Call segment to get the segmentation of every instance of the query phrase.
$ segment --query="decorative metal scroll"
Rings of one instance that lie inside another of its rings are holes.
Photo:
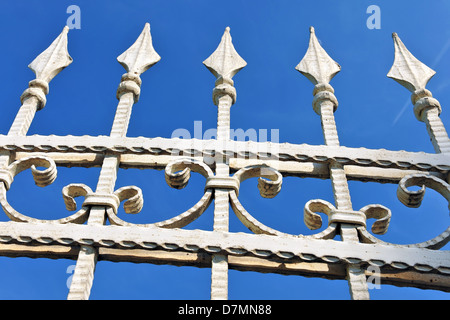
[[[50,81],[73,61],[67,50],[67,26],[50,46],[29,65],[37,76],[21,96],[22,105],[7,135],[0,135],[0,204],[11,222],[0,222],[0,242],[8,249],[0,249],[0,254],[8,254],[59,258],[58,251],[53,249],[56,244],[75,248],[77,264],[67,299],[88,299],[98,258],[123,261],[121,253],[124,248],[139,248],[145,251],[132,251],[127,257],[128,261],[153,262],[152,253],[162,249],[166,254],[157,261],[183,265],[208,264],[211,268],[211,299],[228,299],[228,268],[235,268],[278,273],[306,274],[312,276],[348,279],[352,299],[369,299],[366,265],[375,265],[380,268],[382,282],[450,291],[450,252],[441,249],[450,239],[450,227],[433,238],[421,243],[406,245],[387,243],[376,236],[388,232],[392,211],[381,204],[369,204],[357,210],[352,206],[347,179],[398,183],[398,198],[407,207],[420,207],[426,188],[433,189],[450,202],[450,186],[447,181],[450,164],[450,141],[439,116],[442,107],[425,86],[435,72],[415,58],[408,50],[397,35],[393,34],[395,53],[394,64],[387,75],[411,91],[416,118],[425,123],[436,153],[432,154],[344,147],[340,146],[334,115],[339,104],[329,83],[341,68],[320,45],[311,26],[309,47],[296,69],[314,83],[312,108],[320,116],[325,142],[323,146],[247,142],[243,144],[230,142],[230,108],[237,101],[233,76],[247,65],[233,46],[229,27],[225,31],[217,50],[203,62],[216,78],[212,101],[218,107],[217,138],[198,145],[190,139],[127,138],[126,133],[133,106],[139,99],[142,74],[161,59],[153,47],[148,22],[135,43],[117,59],[126,70],[117,89],[118,105],[110,135],[106,137],[90,137],[26,136],[36,112],[45,106]],[[258,178],[257,186],[262,197],[273,198],[281,191],[283,179],[286,175],[303,177],[330,178],[336,203],[314,198],[304,205],[304,223],[312,230],[321,229],[325,215],[328,220],[324,230],[308,235],[284,233],[264,224],[247,211],[239,199],[240,183],[251,178]],[[138,186],[129,186],[114,190],[118,165],[146,169],[165,169],[165,180],[170,187],[180,189],[186,186],[192,173],[204,176],[204,193],[193,207],[166,220],[147,224],[130,223],[116,215],[122,202],[126,213],[137,214],[145,209],[143,194]],[[72,183],[63,188],[62,195],[68,211],[77,211],[57,220],[42,220],[17,211],[7,200],[7,195],[16,175],[30,168],[35,182],[40,188],[49,185],[57,178],[57,167],[80,162],[86,167],[100,165],[101,170],[96,190],[84,184]],[[200,217],[214,202],[214,231],[194,231],[182,229]],[[228,229],[229,208],[252,233],[246,234],[231,233]],[[334,266],[321,271],[311,267],[297,268],[298,262],[311,262]],[[275,144],[277,152],[268,160],[264,157]],[[84,199],[78,212],[75,200],[78,196]],[[210,260],[195,259],[200,254],[206,254]],[[371,229],[367,229],[367,219],[374,219]],[[27,250],[13,244],[30,245]],[[410,186],[418,186],[420,190],[410,191]],[[396,278],[389,277],[393,270],[398,274]],[[431,276],[440,280],[430,283]],[[215,160],[205,162],[206,156]]]

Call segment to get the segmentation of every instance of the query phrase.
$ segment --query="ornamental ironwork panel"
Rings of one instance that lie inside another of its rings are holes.
[[[440,249],[450,240],[450,228],[426,241],[408,245],[389,243],[381,240],[376,236],[388,232],[392,210],[382,205],[369,203],[361,208],[353,208],[347,180],[369,181],[398,184],[397,197],[407,207],[419,207],[427,187],[433,189],[449,201],[450,141],[440,117],[441,105],[425,87],[435,72],[412,55],[397,34],[393,34],[395,57],[393,65],[387,75],[409,90],[416,118],[425,124],[436,154],[345,147],[340,145],[334,114],[338,108],[338,101],[329,82],[342,69],[321,46],[311,26],[308,50],[295,68],[313,83],[313,110],[320,116],[325,144],[321,145],[244,141],[230,140],[230,110],[237,97],[233,76],[248,64],[235,50],[228,26],[217,48],[203,63],[216,79],[212,95],[213,102],[217,107],[217,136],[209,140],[166,138],[126,137],[133,106],[139,100],[142,74],[159,61],[160,57],[153,46],[148,22],[135,43],[116,59],[125,69],[117,90],[118,106],[109,136],[26,136],[37,110],[44,109],[51,80],[73,61],[67,50],[68,26],[29,66],[37,76],[21,96],[22,104],[7,135],[0,135],[0,203],[10,222],[0,222],[0,255],[76,259],[76,266],[67,299],[88,299],[94,279],[94,270],[98,260],[176,264],[211,268],[211,300],[228,299],[228,269],[234,269],[348,280],[352,299],[369,299],[367,278],[372,274],[367,270],[376,268],[382,283],[450,291],[450,251]],[[326,228],[312,235],[289,234],[267,226],[252,215],[239,200],[240,183],[250,178],[258,178],[258,188],[262,197],[273,198],[280,192],[284,176],[308,177],[331,180],[335,203],[313,198],[304,205],[304,222],[309,229],[316,230],[322,227],[323,217],[327,217]],[[166,184],[175,189],[185,188],[193,172],[205,178],[204,194],[193,207],[166,220],[147,224],[130,223],[116,214],[122,201],[125,213],[138,213],[145,208],[142,190],[137,186],[114,188],[119,167],[147,169],[164,169]],[[62,194],[67,210],[75,212],[56,220],[44,220],[31,217],[14,209],[8,202],[7,195],[16,175],[30,168],[36,184],[44,188],[56,179],[58,166],[102,167],[95,190],[84,184],[74,183],[63,187]],[[182,229],[201,216],[210,205],[214,210],[213,231]],[[229,232],[229,216],[234,213],[252,233]],[[84,198],[81,208],[77,210],[76,197]],[[367,219],[375,219],[369,231]]]

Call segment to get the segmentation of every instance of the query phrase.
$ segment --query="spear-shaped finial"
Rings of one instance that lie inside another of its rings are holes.
[[[132,46],[123,53],[117,58],[118,62],[125,68],[128,73],[133,73],[139,75],[144,72],[160,60],[161,58],[158,54],[154,49],[152,43],[152,39],[150,31],[150,24],[146,23],[143,30],[138,38]]]
[[[158,62],[161,58],[153,48],[152,39],[150,31],[150,24],[146,23],[141,33],[133,45],[129,48],[117,58],[118,62],[126,69],[127,73],[122,76],[122,80],[117,91],[117,98],[119,99],[125,93],[132,92],[134,96],[134,101],[137,102],[139,98],[141,81],[140,75]]]
[[[315,86],[313,93],[314,97],[313,102],[313,108],[316,113],[323,116],[322,106],[325,104],[332,107],[333,113],[339,104],[334,94],[334,90],[329,83],[331,80],[341,69],[340,65],[331,58],[321,46],[315,34],[314,28],[311,25],[310,30],[310,36],[309,45],[306,53],[295,69],[297,70],[309,79]],[[326,141],[331,143],[338,144],[337,134],[335,128],[331,132],[325,134]],[[328,137],[333,137],[333,143]],[[333,118],[333,127],[335,127]],[[326,128],[329,129],[328,125]]]
[[[46,105],[46,96],[49,91],[49,87],[48,83],[60,72],[66,67],[74,61],[69,54],[67,49],[68,41],[67,36],[69,29],[66,25],[59,36],[54,40],[50,46],[33,60],[28,67],[35,73],[36,77],[35,79],[29,82],[29,88],[26,89],[21,96],[21,101],[24,105],[28,99],[33,97],[37,99],[36,105],[30,108],[21,108],[18,113],[33,113],[34,116],[34,108],[36,107],[38,111]],[[30,123],[26,124],[18,120],[22,119],[22,115],[17,114],[17,122],[15,121],[10,131],[11,134],[24,134],[28,129]],[[31,105],[35,105],[34,101]],[[29,115],[32,119],[33,116]]]
[[[214,75],[218,80],[219,78],[232,80],[231,79],[236,73],[247,65],[244,59],[239,56],[232,43],[232,39],[230,33],[230,29],[231,28],[227,27],[223,35],[220,43],[217,48],[203,63]]]
[[[225,31],[217,48],[203,63],[213,74],[216,78],[216,86],[213,92],[213,100],[216,105],[218,105],[220,97],[227,96],[231,97],[232,103],[233,105],[236,100],[236,92],[232,78],[234,75],[247,65],[246,61],[238,54],[233,45],[229,27],[226,27]]]
[[[415,57],[413,56],[403,43],[397,34],[393,32],[392,36],[394,41],[395,53],[394,62],[387,76],[393,79],[413,93],[417,90],[424,89],[429,80],[434,76],[436,72],[421,62]]]
[[[304,75],[315,85],[319,84],[328,84],[331,80],[341,69],[340,65],[333,60],[326,52],[322,47],[319,42],[315,34],[314,28],[311,25],[310,30],[310,35],[309,46],[305,55],[295,69],[302,73]]]
[[[49,47],[31,62],[29,68],[34,71],[36,75],[36,79],[44,81],[48,83],[62,70],[70,64],[71,64],[73,60],[70,56],[68,52],[67,47],[68,43],[67,36],[69,29],[66,25],[63,30],[59,36],[55,39]]]

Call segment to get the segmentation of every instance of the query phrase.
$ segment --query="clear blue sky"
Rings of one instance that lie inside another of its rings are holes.
[[[216,127],[217,108],[210,99],[215,78],[201,63],[217,48],[225,27],[230,26],[235,48],[249,64],[234,77],[238,101],[231,109],[231,128],[278,129],[280,142],[323,144],[320,120],[311,107],[313,85],[294,68],[306,53],[310,26],[314,26],[321,44],[343,70],[331,81],[340,104],[335,114],[341,146],[434,152],[423,124],[415,119],[408,91],[386,76],[392,64],[394,51],[391,33],[396,32],[414,55],[437,72],[427,87],[444,107],[441,117],[447,128],[450,124],[450,96],[446,94],[450,85],[450,3],[445,1],[271,1],[267,0],[251,1],[54,1],[10,1],[2,4],[0,28],[2,82],[0,133],[6,134],[20,105],[19,97],[35,75],[26,67],[61,31],[70,15],[65,11],[70,4],[81,8],[81,29],[69,31],[69,50],[74,62],[51,82],[46,107],[37,113],[28,134],[50,135],[109,135],[117,103],[116,90],[124,70],[115,59],[134,42],[146,22],[150,23],[154,47],[163,59],[142,75],[141,99],[133,109],[128,136],[171,137],[173,131],[182,127],[194,133],[194,121],[202,121],[203,130]],[[98,262],[91,299],[210,299],[210,269],[185,268],[142,264]],[[430,189],[420,209],[405,208],[396,198],[396,185],[349,182],[354,209],[378,202],[390,208],[393,214],[389,231],[380,239],[401,244],[425,241],[441,233],[450,224],[446,201]],[[322,199],[333,202],[330,180],[284,178],[282,192],[272,200],[260,198],[255,179],[243,183],[240,199],[249,212],[266,224],[281,231],[296,234],[313,234],[303,223],[303,205],[311,199]],[[229,275],[229,299],[349,299],[347,281],[231,271]],[[0,299],[65,299],[68,292],[66,281],[71,274],[66,271],[75,261],[19,258],[0,258]],[[137,185],[144,191],[145,209],[133,218],[119,212],[123,219],[144,223],[161,221],[189,209],[202,195],[205,180],[194,173],[186,189],[175,190],[166,185],[163,171],[120,170],[116,186]],[[84,183],[95,189],[100,169],[60,168],[56,182],[45,189],[34,186],[28,171],[17,177],[8,195],[11,204],[19,211],[42,219],[57,219],[68,215],[61,196],[61,188],[70,183]],[[449,293],[387,286],[369,291],[373,299],[450,299]],[[381,10],[381,29],[367,29],[368,5],[377,5]],[[212,229],[212,205],[199,219],[187,228]],[[248,232],[232,214],[230,230],[234,232]]]

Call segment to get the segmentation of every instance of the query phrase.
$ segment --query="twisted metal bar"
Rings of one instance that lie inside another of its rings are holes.
[[[118,61],[124,66],[128,73],[122,77],[117,94],[119,101],[111,131],[110,137],[124,137],[126,134],[133,104],[137,102],[140,92],[139,87],[141,83],[139,75],[161,59],[154,50],[152,45],[149,24],[147,23],[135,43],[126,51],[122,55],[118,57]],[[80,251],[69,292],[67,300],[84,300],[89,298],[93,280],[93,276],[98,256],[98,250],[88,245],[83,245]],[[117,173],[120,161],[120,156],[115,154],[107,154],[104,158],[96,190],[96,193],[103,194],[113,194]],[[107,207],[92,205],[90,211],[88,225],[103,225],[106,220],[106,213]]]
[[[338,105],[333,88],[329,85],[329,81],[340,71],[340,66],[333,60],[329,56],[319,43],[316,37],[314,28],[310,27],[310,41],[308,49],[304,57],[296,68],[299,71],[315,84],[313,104],[313,108],[316,113],[320,115],[322,128],[326,145],[332,147],[339,147],[339,142],[338,135],[334,117],[334,113]],[[330,178],[332,185],[336,208],[339,210],[345,210],[351,215],[353,211],[347,180],[344,168],[342,164],[336,161],[331,161],[329,165]],[[369,295],[364,272],[358,264],[350,263],[347,267],[347,273],[350,291],[352,299],[368,299]],[[359,242],[356,224],[340,223],[340,234],[344,242]]]
[[[247,64],[239,55],[234,48],[230,33],[230,28],[227,27],[217,48],[203,63],[213,74],[217,78],[213,92],[213,102],[218,107],[217,120],[217,140],[219,147],[216,151],[215,162],[216,178],[228,178],[230,172],[226,153],[222,152],[226,143],[230,138],[230,109],[236,100],[236,92],[232,78],[236,73]],[[219,254],[215,254],[212,259],[211,278],[211,300],[224,300],[228,298],[228,260],[227,255]],[[214,231],[221,232],[228,232],[229,226],[229,191],[227,188],[214,188]],[[220,144],[224,145],[220,148]]]

